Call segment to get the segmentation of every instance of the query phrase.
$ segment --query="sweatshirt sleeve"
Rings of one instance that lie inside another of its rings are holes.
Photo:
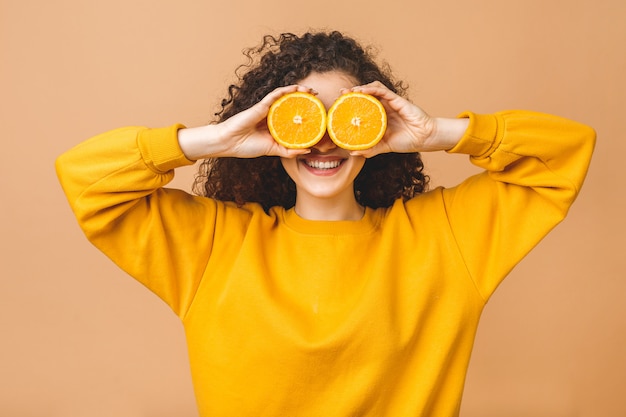
[[[505,276],[547,233],[563,220],[579,192],[587,172],[595,142],[595,132],[592,128],[560,117],[529,111],[509,111],[488,115],[480,115],[468,112],[461,115],[471,120],[463,139],[449,152],[468,154],[473,164],[485,169],[483,173],[470,178],[458,186],[442,191],[450,227],[467,268],[483,298],[487,300]]]
[[[59,157],[56,162],[57,175],[80,226],[89,240],[123,269],[162,298],[181,318],[192,301],[211,251],[216,203],[210,199],[192,196],[180,190],[163,188],[174,176],[174,168],[194,163],[184,156],[178,144],[176,131],[183,126],[175,125],[167,128],[153,129],[138,127],[121,128],[102,134],[80,144]]]

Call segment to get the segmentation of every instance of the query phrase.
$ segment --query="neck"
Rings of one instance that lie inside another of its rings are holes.
[[[360,220],[363,216],[366,209],[357,202],[353,194],[349,196],[341,199],[335,198],[324,199],[318,198],[308,198],[304,196],[297,195],[296,199],[296,203],[294,208],[296,213],[302,218],[309,220],[332,221],[353,221]]]

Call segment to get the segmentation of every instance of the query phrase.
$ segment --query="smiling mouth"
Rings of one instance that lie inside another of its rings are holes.
[[[307,159],[303,161],[306,165],[312,168],[320,170],[329,170],[334,169],[340,166],[343,161],[343,160],[324,161],[316,160],[309,160]]]

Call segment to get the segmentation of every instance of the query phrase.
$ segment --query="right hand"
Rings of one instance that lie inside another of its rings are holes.
[[[261,156],[277,156],[291,158],[301,154],[311,152],[307,149],[289,149],[277,143],[271,135],[267,126],[266,118],[270,107],[278,98],[285,94],[297,91],[306,92],[312,92],[311,88],[295,85],[275,89],[256,104],[248,109],[241,112],[218,124],[188,129],[180,129],[178,137],[181,148],[188,158],[194,160],[212,157],[224,157],[253,158]]]

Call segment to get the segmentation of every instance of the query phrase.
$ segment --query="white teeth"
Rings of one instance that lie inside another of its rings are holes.
[[[304,162],[309,166],[316,169],[332,169],[336,168],[341,164],[341,160],[330,161],[308,160]]]

